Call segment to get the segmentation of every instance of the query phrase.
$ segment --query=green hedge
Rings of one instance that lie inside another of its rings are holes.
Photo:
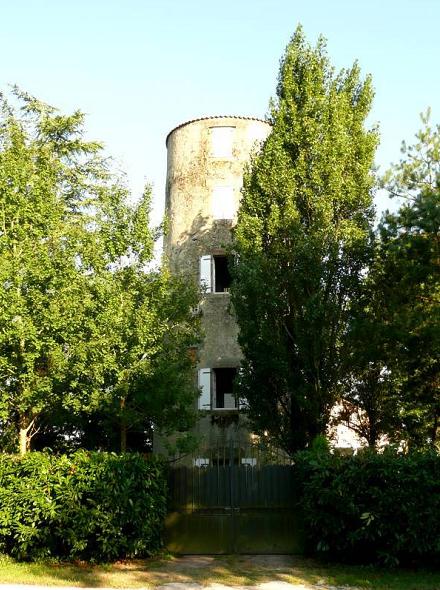
[[[338,456],[323,452],[305,452],[298,454],[296,464],[302,493],[300,503],[310,552],[340,560],[361,563],[382,563],[389,565],[420,563],[438,565],[440,561],[440,456],[434,452],[404,455],[388,452],[383,454],[365,453],[351,457]]]
[[[5,553],[19,559],[36,559],[53,556],[71,559],[87,559],[106,561],[122,557],[145,556],[155,552],[161,546],[161,531],[166,510],[166,479],[163,465],[157,460],[147,460],[136,454],[117,455],[106,453],[80,451],[70,456],[53,456],[43,453],[32,452],[22,458],[0,454],[0,553]]]

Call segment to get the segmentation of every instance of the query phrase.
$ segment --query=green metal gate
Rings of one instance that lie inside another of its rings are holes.
[[[170,470],[169,479],[170,498],[169,511],[166,521],[166,546],[172,552],[184,554],[282,554],[301,553],[301,530],[295,498],[296,494],[293,468],[289,465],[260,464],[249,458],[246,465],[236,459],[222,461],[204,466],[184,467],[175,467]]]

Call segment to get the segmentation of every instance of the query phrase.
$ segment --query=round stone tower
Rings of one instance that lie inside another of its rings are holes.
[[[248,436],[240,412],[240,403],[233,395],[232,384],[241,359],[241,353],[237,341],[237,326],[230,307],[230,276],[228,268],[227,250],[231,240],[231,229],[235,223],[241,194],[243,171],[253,150],[257,150],[272,129],[267,122],[255,118],[226,116],[194,119],[173,129],[166,138],[167,155],[166,212],[168,223],[164,244],[164,253],[173,272],[192,276],[204,289],[204,297],[200,307],[205,338],[203,346],[199,352],[198,384],[202,391],[198,403],[200,418],[197,429],[205,446],[217,445]]]

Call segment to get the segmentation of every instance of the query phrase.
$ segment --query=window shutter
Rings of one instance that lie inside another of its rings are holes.
[[[241,410],[246,410],[248,409],[248,405],[247,400],[246,398],[239,398],[238,401],[238,409]]]
[[[211,156],[219,158],[232,158],[232,152],[233,140],[235,128],[233,127],[210,127],[211,137]]]
[[[242,458],[241,460],[241,464],[246,466],[255,467],[257,463],[257,462],[256,458],[252,457],[247,457],[249,458]]]
[[[201,391],[200,396],[198,400],[198,410],[211,410],[211,368],[206,368],[204,369],[200,369],[198,373],[198,384]]]
[[[234,194],[234,190],[232,186],[228,186],[218,185],[213,188],[212,195],[212,212],[214,219],[233,219],[236,213]]]
[[[200,258],[200,284],[202,288],[206,290],[207,293],[212,291],[212,255],[205,255]]]

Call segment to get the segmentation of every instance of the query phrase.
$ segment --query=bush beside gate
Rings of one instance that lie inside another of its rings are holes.
[[[36,559],[53,556],[71,559],[88,559],[103,561],[124,557],[145,556],[157,551],[161,545],[161,531],[166,511],[166,479],[162,463],[157,460],[146,460],[138,454],[117,455],[106,453],[80,451],[70,456],[54,456],[44,453],[33,452],[21,458],[14,456],[0,455],[0,553],[5,553],[19,559]]]
[[[80,451],[70,456],[56,456],[34,452],[22,457],[0,455],[0,552],[18,559],[39,559],[47,557],[109,561],[119,558],[149,556],[162,546],[162,528],[166,513],[167,486],[164,464],[154,458],[147,460],[136,454],[117,455],[106,453]],[[438,565],[440,561],[440,456],[434,452],[402,455],[391,452],[377,454],[365,452],[353,457],[344,457],[324,452],[309,451],[297,454],[293,469],[299,491],[299,508],[309,552],[340,561],[410,565],[416,563]]]
[[[436,565],[440,560],[440,456],[433,452],[404,455],[388,452],[381,454],[365,452],[353,457],[346,457],[324,453],[305,452],[297,454],[296,461],[297,476],[302,490],[300,502],[310,552],[342,561],[362,563],[382,563],[389,565],[422,563]]]

